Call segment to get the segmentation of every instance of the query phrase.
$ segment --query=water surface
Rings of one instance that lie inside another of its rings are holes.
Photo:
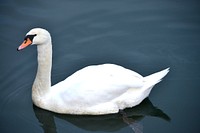
[[[46,1],[33,0],[35,1],[3,0],[0,5],[0,14],[1,18],[0,25],[0,42],[1,46],[0,53],[0,92],[0,132],[5,133],[9,133],[18,132],[22,133],[41,132],[55,132],[59,133],[68,132],[115,132],[119,133],[138,132],[152,132],[156,133],[181,132],[186,132],[199,133],[199,119],[200,105],[198,101],[200,85],[199,86],[200,74],[199,70],[200,62],[200,27],[199,2],[195,0],[170,1],[163,1],[155,0],[151,1],[143,0],[103,0],[99,1],[89,0],[84,1],[80,0],[53,1],[53,0]],[[88,65],[104,63],[115,63],[136,71],[144,76],[168,67],[172,69],[163,81],[154,87],[148,99],[137,108],[128,110],[128,117],[131,118],[132,125],[123,119],[120,114],[99,117],[81,116],[60,115],[45,111],[33,106],[31,99],[31,87],[36,73],[37,63],[36,59],[37,55],[35,45],[17,53],[16,48],[22,43],[25,33],[35,27],[42,27],[48,29],[53,38],[53,59],[52,82],[54,84],[64,79],[79,69]],[[143,131],[135,131],[134,127],[138,127]]]

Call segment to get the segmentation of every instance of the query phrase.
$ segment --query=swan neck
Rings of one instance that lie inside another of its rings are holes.
[[[51,77],[52,59],[52,45],[50,40],[47,44],[40,44],[37,46],[38,58],[38,65],[36,77],[32,88],[32,97],[34,102],[35,100],[33,99],[39,99],[43,97],[45,97],[46,93],[47,95],[49,90],[50,90],[51,84]]]

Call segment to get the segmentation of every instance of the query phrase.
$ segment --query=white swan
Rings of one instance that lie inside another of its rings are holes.
[[[36,77],[32,87],[32,99],[34,104],[39,107],[44,109],[58,113],[66,114],[89,115],[100,115],[104,114],[117,113],[118,111],[126,108],[135,106],[142,102],[149,94],[153,86],[159,82],[169,72],[169,68],[159,72],[153,74],[149,76],[144,77],[137,73],[133,71],[117,65],[111,64],[95,65],[86,67],[76,72],[64,80],[53,86],[51,86],[51,79],[52,57],[52,44],[51,37],[48,31],[44,29],[40,28],[34,28],[27,33],[23,43],[18,47],[18,50],[21,50],[30,45],[37,44],[38,58],[38,67]]]

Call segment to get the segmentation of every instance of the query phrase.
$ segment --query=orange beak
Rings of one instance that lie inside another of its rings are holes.
[[[23,49],[32,44],[32,42],[28,37],[27,39],[23,41],[23,43],[19,46],[17,50],[19,51]]]

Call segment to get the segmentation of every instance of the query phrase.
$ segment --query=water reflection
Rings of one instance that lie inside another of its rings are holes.
[[[117,131],[127,126],[130,126],[135,133],[143,133],[143,125],[139,122],[146,116],[151,116],[161,118],[167,121],[170,121],[170,117],[161,110],[155,107],[147,97],[140,105],[139,105],[133,108],[124,110],[124,111],[117,114],[108,115],[96,116],[84,116],[68,115],[64,115],[58,114],[41,109],[35,106],[33,106],[35,114],[41,124],[41,126],[43,129],[45,133],[56,133],[56,125],[54,121],[54,117],[56,117],[65,120],[82,129],[89,131],[97,131],[112,132]]]

